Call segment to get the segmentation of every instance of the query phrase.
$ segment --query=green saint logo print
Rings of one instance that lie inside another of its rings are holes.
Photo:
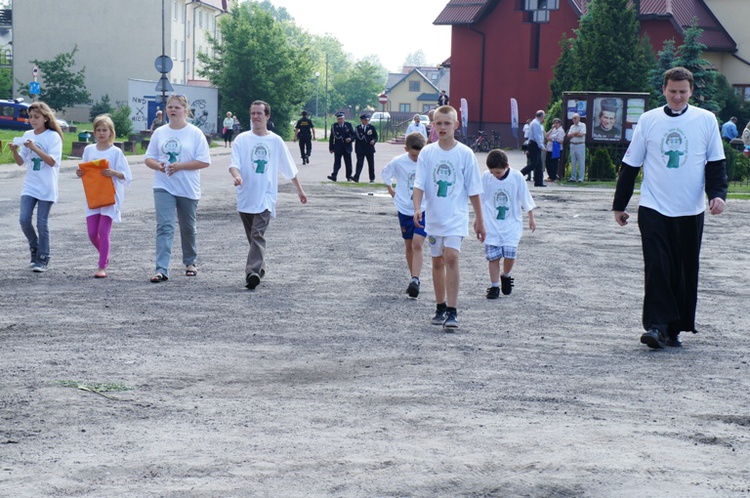
[[[175,138],[171,138],[166,141],[162,147],[162,151],[167,157],[169,164],[177,162],[179,156],[181,151],[181,144],[179,140]]]
[[[433,180],[437,188],[437,197],[448,197],[452,191],[451,187],[455,185],[456,181],[456,174],[454,169],[450,163],[441,163],[434,169],[433,176]]]
[[[661,151],[665,158],[667,169],[677,169],[683,164],[687,154],[688,149],[687,144],[687,139],[679,129],[675,129],[669,131],[665,136],[661,145]]]
[[[506,191],[501,189],[495,192],[494,199],[494,203],[495,209],[497,213],[496,220],[505,220],[509,213],[510,209],[510,204],[509,197]]]
[[[268,164],[268,158],[269,152],[267,146],[260,144],[255,146],[252,152],[253,162],[256,166],[255,173],[258,174],[264,174],[266,165]]]

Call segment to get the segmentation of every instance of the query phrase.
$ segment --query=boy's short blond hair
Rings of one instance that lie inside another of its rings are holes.
[[[422,133],[418,132],[414,132],[406,136],[405,142],[405,146],[408,151],[412,149],[416,150],[420,150],[425,147],[426,141]]]
[[[509,165],[507,154],[502,150],[498,149],[494,149],[489,152],[486,160],[486,164],[489,169],[494,169],[503,168],[503,169]]]
[[[443,114],[451,117],[454,122],[458,121],[458,117],[457,112],[455,108],[449,105],[439,106],[435,111],[435,114]]]
[[[110,131],[110,135],[108,141],[108,145],[112,145],[115,139],[115,135],[116,135],[114,123],[109,114],[103,114],[98,116],[94,119],[93,124],[94,132],[99,125],[103,125]]]

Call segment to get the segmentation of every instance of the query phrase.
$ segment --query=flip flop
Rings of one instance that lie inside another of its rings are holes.
[[[153,283],[158,283],[169,280],[167,276],[161,273],[157,273],[157,274],[152,277],[151,276],[150,282]]]
[[[194,265],[188,265],[186,268],[185,275],[189,277],[192,277],[197,276],[197,271],[198,273],[197,267]]]

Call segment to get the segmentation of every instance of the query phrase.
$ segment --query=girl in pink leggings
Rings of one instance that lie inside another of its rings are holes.
[[[95,209],[86,208],[87,225],[89,238],[99,253],[99,259],[98,268],[95,274],[95,278],[106,278],[110,247],[110,234],[113,221],[119,223],[121,219],[120,214],[122,203],[124,199],[124,190],[132,180],[132,174],[128,163],[122,151],[113,144],[115,137],[115,129],[113,121],[108,115],[104,114],[96,117],[93,124],[94,128],[94,133],[97,143],[86,147],[83,154],[83,162],[88,162],[100,159],[107,159],[110,168],[102,170],[102,175],[113,179],[115,187],[115,204]],[[83,170],[78,169],[76,173],[81,178],[84,174]],[[87,174],[99,174],[90,172]]]

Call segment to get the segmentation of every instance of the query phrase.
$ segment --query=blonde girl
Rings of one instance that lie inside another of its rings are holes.
[[[199,128],[187,122],[190,110],[186,96],[174,94],[168,98],[166,110],[169,121],[168,125],[163,126],[154,131],[147,150],[145,164],[155,171],[154,182],[154,199],[156,215],[156,256],[155,273],[150,280],[153,284],[168,280],[172,248],[174,237],[175,212],[180,227],[183,263],[185,267],[185,275],[191,277],[196,276],[198,271],[195,263],[197,256],[197,246],[196,211],[201,194],[200,185],[200,170],[211,165],[208,144],[204,134]]]
[[[50,242],[48,221],[51,208],[58,198],[58,185],[59,171],[62,152],[62,131],[51,108],[43,102],[34,102],[28,109],[29,119],[32,129],[25,132],[22,139],[23,145],[9,144],[17,165],[27,167],[20,202],[20,214],[19,219],[22,230],[28,241],[31,255],[29,266],[34,272],[41,273],[48,269],[50,258]],[[36,207],[37,213],[37,225],[35,229],[32,223],[33,212]]]
[[[107,278],[107,268],[109,260],[110,246],[110,237],[112,224],[121,222],[121,209],[124,198],[124,190],[132,181],[132,175],[128,162],[123,153],[119,148],[113,145],[116,134],[114,124],[108,113],[95,117],[93,124],[96,144],[88,145],[84,150],[82,161],[87,162],[102,159],[108,160],[109,168],[102,170],[100,174],[113,179],[115,187],[115,204],[95,209],[86,208],[86,220],[89,239],[99,253],[98,268],[94,275],[95,278]],[[84,171],[79,168],[76,172],[78,177],[83,177]],[[89,174],[99,174],[90,171]]]

